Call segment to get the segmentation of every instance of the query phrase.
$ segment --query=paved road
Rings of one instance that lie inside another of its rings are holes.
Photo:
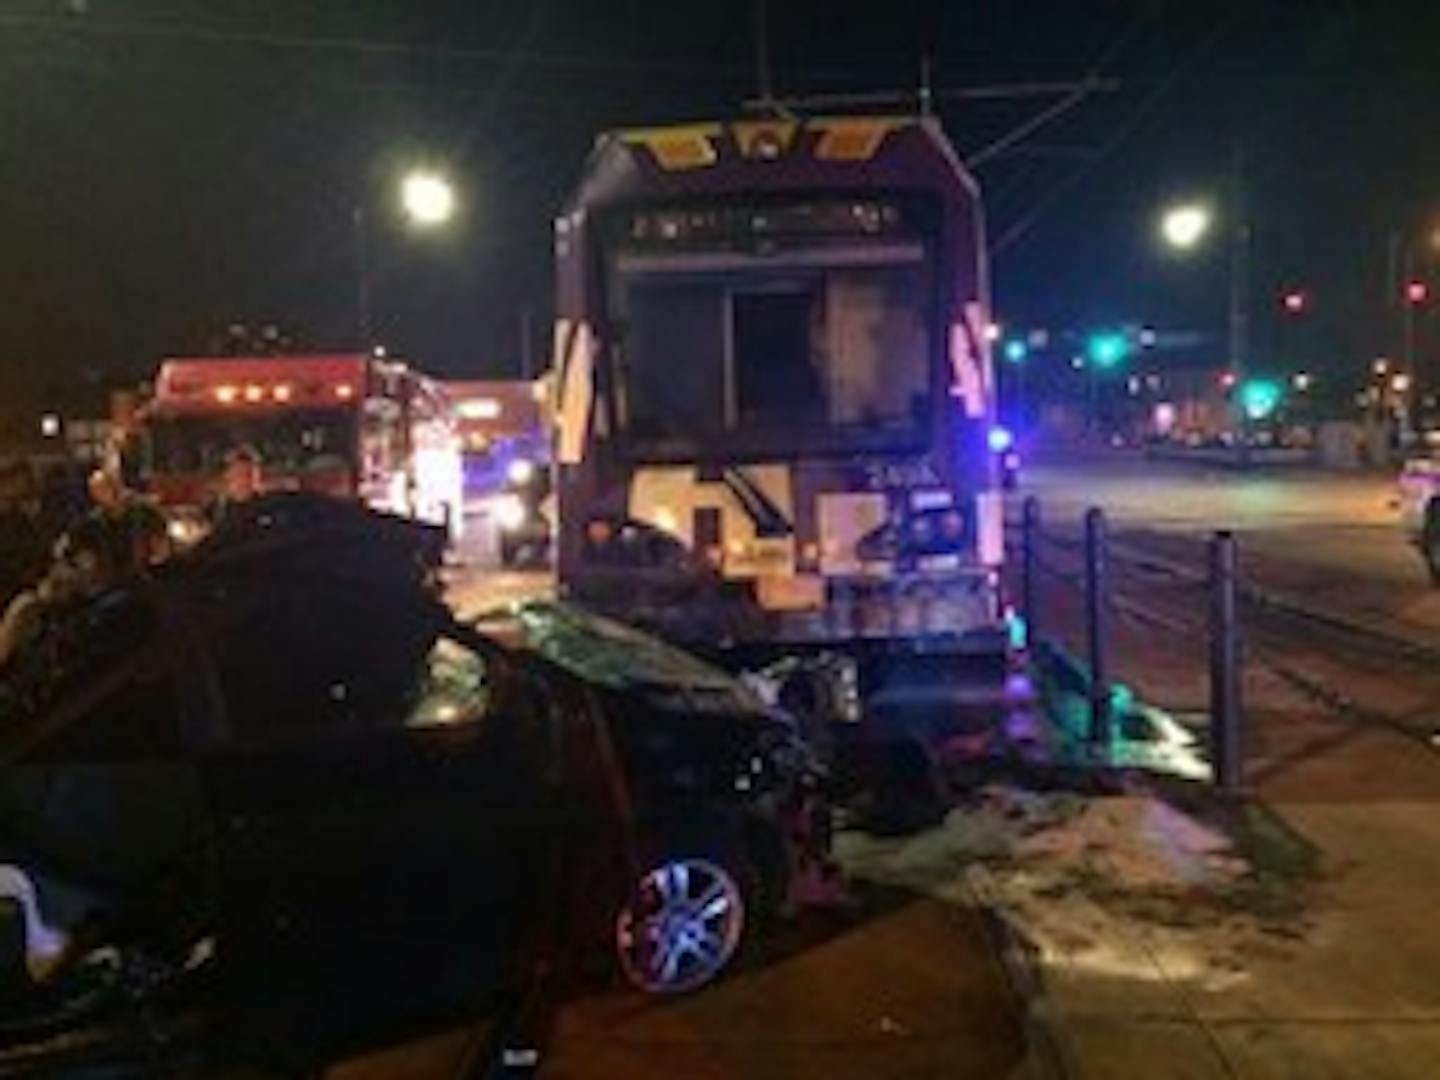
[[[1102,506],[1118,528],[1135,527],[1171,533],[1204,533],[1221,527],[1238,531],[1257,552],[1276,553],[1309,564],[1419,585],[1425,581],[1421,565],[1400,531],[1394,479],[1388,476],[1328,473],[1306,470],[1276,470],[1246,473],[1206,466],[1145,460],[1137,455],[1088,453],[1061,457],[1053,454],[1040,457],[1025,473],[1025,491],[1038,495],[1049,512],[1062,518],[1077,518],[1087,506]]]
[[[1092,452],[1041,456],[1025,471],[1024,492],[1038,496],[1048,522],[1074,524],[1090,505],[1104,508],[1116,532],[1142,536],[1149,546],[1200,560],[1199,542],[1215,529],[1226,528],[1237,532],[1247,575],[1254,582],[1399,631],[1440,637],[1440,590],[1431,589],[1422,563],[1401,532],[1393,477],[1276,469],[1247,473],[1199,465],[1151,461],[1134,454]]]

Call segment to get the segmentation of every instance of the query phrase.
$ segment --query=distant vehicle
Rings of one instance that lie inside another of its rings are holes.
[[[1428,456],[1409,460],[1404,464],[1399,480],[1401,498],[1402,524],[1410,541],[1416,546],[1424,560],[1433,584],[1440,588],[1440,457]]]
[[[493,380],[489,381],[449,381],[444,384],[445,393],[450,400],[457,430],[463,447],[467,495],[477,498],[495,494],[506,485],[510,464],[520,458],[539,465],[548,464],[550,436],[544,405],[546,387],[543,381],[517,380]]]
[[[459,442],[449,404],[437,384],[404,364],[356,355],[300,355],[241,358],[171,359],[161,364],[153,399],[140,411],[136,445],[139,477],[171,517],[176,540],[193,542],[203,530],[203,510],[219,493],[226,454],[245,445],[259,451],[266,490],[303,490],[356,500],[375,508],[445,527],[457,538],[463,527],[463,482]]]
[[[531,604],[477,624],[458,623],[424,584],[437,556],[437,532],[316,497],[279,494],[248,507],[244,526],[220,530],[156,574],[66,613],[0,671],[0,1071],[58,1072],[122,1058],[157,1069],[204,1030],[208,1054],[257,1055],[296,1070],[422,1020],[472,1012],[541,971],[608,961],[645,992],[689,992],[721,974],[758,921],[788,900],[803,868],[824,864],[828,834],[818,775],[790,723],[729,676],[644,635],[558,604]]]
[[[505,479],[500,492],[491,502],[498,538],[501,563],[506,566],[547,564],[552,550],[554,509],[552,475],[548,460],[539,455],[531,456],[517,453],[510,457],[505,470]]]
[[[760,118],[602,134],[557,226],[556,394],[559,582],[569,595],[741,667],[815,655],[845,658],[868,721],[887,697],[913,691],[915,670],[946,656],[949,681],[925,681],[937,714],[1001,698],[1008,657],[1000,569],[1004,556],[1000,462],[988,443],[995,416],[982,207],[977,186],[935,120],[917,117],[849,116],[820,118]]]

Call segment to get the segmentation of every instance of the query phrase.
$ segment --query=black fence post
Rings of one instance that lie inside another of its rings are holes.
[[[1026,641],[1032,651],[1038,639],[1038,616],[1036,572],[1037,548],[1040,538],[1040,504],[1036,496],[1027,496],[1023,503],[1022,512],[1022,606],[1026,629]]]
[[[1106,630],[1105,609],[1108,584],[1106,580],[1106,530],[1104,512],[1097,507],[1086,511],[1084,520],[1087,647],[1091,679],[1090,700],[1091,712],[1090,741],[1095,748],[1107,748],[1111,738],[1111,697],[1105,661],[1106,647]]]
[[[1237,594],[1238,559],[1235,538],[1229,531],[1215,532],[1209,546],[1209,570],[1211,595],[1210,640],[1211,753],[1214,783],[1227,792],[1239,791],[1243,781],[1241,736],[1242,700]]]

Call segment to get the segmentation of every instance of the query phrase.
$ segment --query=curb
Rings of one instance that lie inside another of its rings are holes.
[[[973,906],[979,915],[982,931],[1001,968],[1006,987],[1022,1019],[1027,1053],[1022,1075],[1039,1080],[1076,1080],[1080,1075],[1076,1057],[1045,987],[1043,971],[1033,948],[1005,913],[992,878],[981,866],[970,866],[964,872],[965,884]]]

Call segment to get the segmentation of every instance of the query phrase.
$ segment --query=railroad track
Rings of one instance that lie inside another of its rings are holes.
[[[1240,583],[1240,598],[1243,654],[1247,669],[1264,671],[1323,712],[1352,725],[1381,726],[1434,750],[1440,722],[1440,648],[1355,617],[1321,608],[1252,580]],[[1147,548],[1143,537],[1127,535],[1109,542],[1107,564],[1109,605],[1115,619],[1145,634],[1167,634],[1167,645],[1191,653],[1203,664],[1208,637],[1208,590],[1204,543],[1195,540],[1193,560]],[[1037,564],[1044,579],[1072,589],[1083,589],[1083,546],[1077,536],[1047,533]]]

